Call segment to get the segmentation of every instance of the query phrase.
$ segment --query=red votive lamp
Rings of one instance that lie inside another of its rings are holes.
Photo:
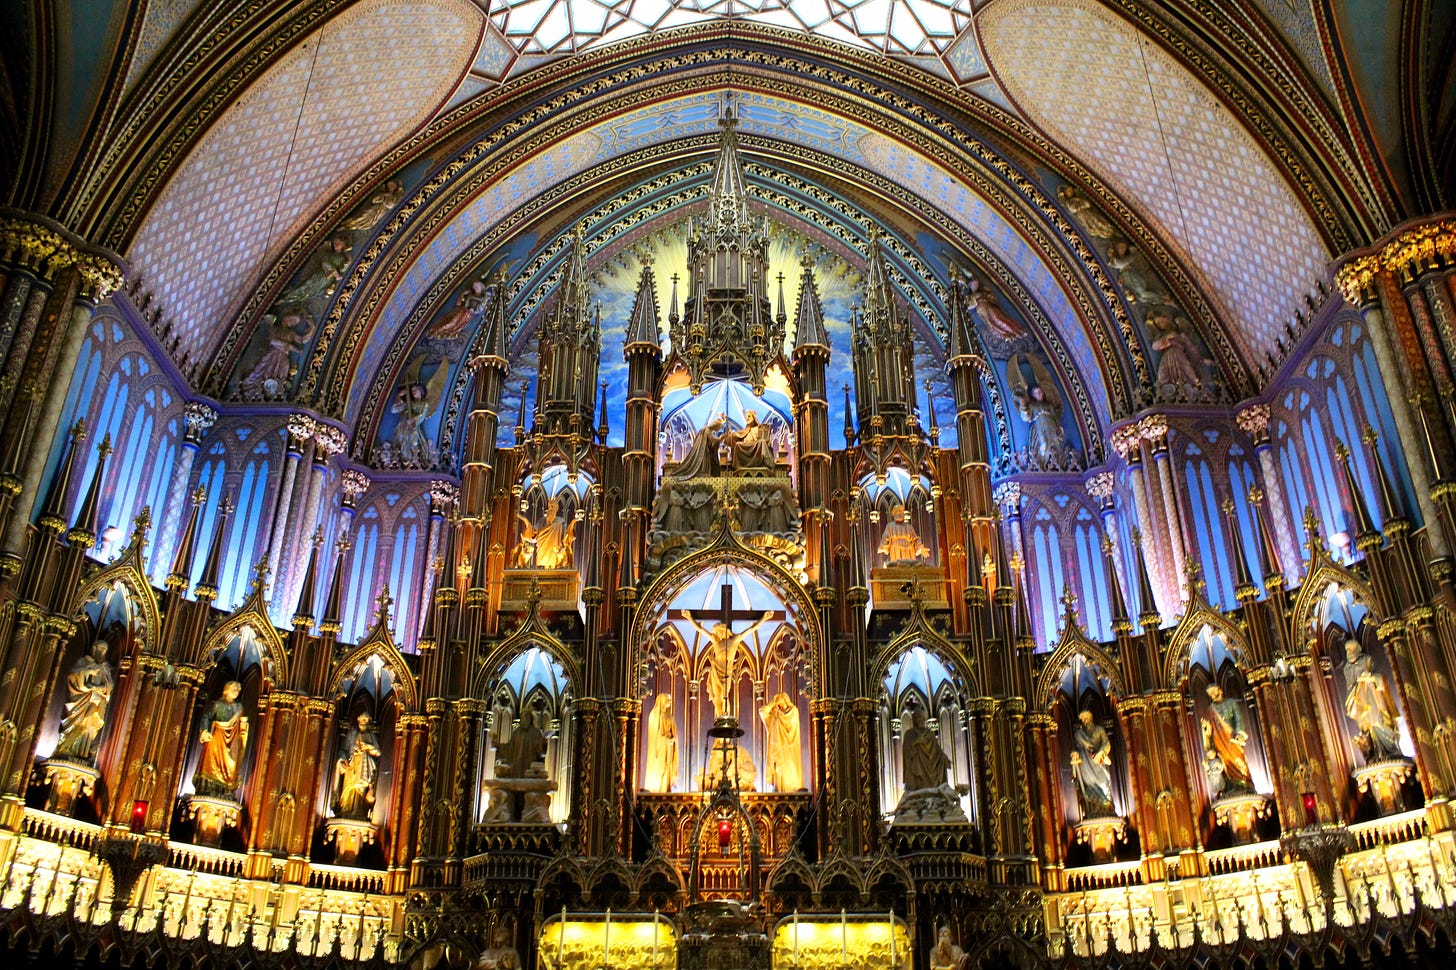
[[[145,833],[146,820],[149,804],[147,801],[137,800],[134,803],[130,819],[130,832],[137,834]]]
[[[1301,795],[1307,825],[1314,825],[1318,823],[1317,805],[1315,794],[1311,792],[1306,792]]]
[[[720,848],[725,850],[729,847],[732,836],[732,820],[725,818],[719,820],[717,830],[719,844]]]

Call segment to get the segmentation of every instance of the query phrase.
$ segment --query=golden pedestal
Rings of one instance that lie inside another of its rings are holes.
[[[365,820],[330,818],[326,824],[325,842],[332,842],[335,846],[335,864],[343,866],[351,866],[356,863],[358,856],[364,846],[374,843],[377,837],[377,828],[372,822]]]
[[[941,568],[928,566],[885,566],[872,568],[870,579],[873,604],[878,609],[910,609],[913,595],[918,595],[923,606],[928,609],[948,609],[947,584],[945,571]]]
[[[540,598],[540,608],[544,610],[577,610],[579,606],[579,575],[575,568],[548,570],[547,569],[505,569],[502,581],[501,610],[524,610],[528,608],[534,582],[536,593]]]
[[[196,824],[194,840],[197,844],[214,847],[218,845],[224,829],[237,827],[241,820],[241,805],[234,800],[210,796],[193,795],[188,798],[185,816]]]
[[[100,775],[94,766],[61,758],[51,758],[42,763],[43,782],[48,788],[45,810],[54,814],[69,815],[77,798],[89,796],[94,790]]]
[[[1356,769],[1352,774],[1360,793],[1371,792],[1382,816],[1394,814],[1404,810],[1401,794],[1404,784],[1413,775],[1414,767],[1410,761],[1402,759],[1394,759],[1369,763]]]
[[[1103,865],[1113,861],[1113,855],[1116,843],[1126,839],[1127,821],[1118,815],[1098,818],[1085,819],[1074,826],[1074,831],[1077,843],[1088,845],[1092,853],[1094,864]]]
[[[1270,809],[1269,796],[1251,792],[1247,792],[1220,799],[1214,803],[1213,808],[1215,824],[1229,826],[1234,836],[1236,844],[1247,844],[1256,841],[1255,826],[1258,820],[1268,816]]]

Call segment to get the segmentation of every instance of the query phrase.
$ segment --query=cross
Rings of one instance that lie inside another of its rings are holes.
[[[738,620],[755,621],[763,616],[764,610],[742,609],[735,609],[733,603],[733,586],[728,583],[723,583],[720,588],[720,603],[717,611],[701,610],[670,610],[667,615],[669,619],[686,619],[689,612],[700,622],[711,620],[727,624],[731,630],[733,622]],[[787,613],[782,610],[771,611],[775,620],[787,620]]]

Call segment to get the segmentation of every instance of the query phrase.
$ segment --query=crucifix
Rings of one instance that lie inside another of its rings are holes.
[[[717,718],[730,716],[729,701],[735,677],[737,656],[745,640],[771,619],[786,619],[787,613],[781,610],[756,611],[735,609],[733,605],[733,589],[731,584],[723,583],[720,589],[720,605],[716,611],[700,611],[696,614],[687,610],[669,611],[669,618],[685,620],[697,633],[708,640],[707,688]],[[747,629],[734,633],[731,624],[741,620],[753,621]],[[705,627],[699,618],[715,620],[711,627]]]

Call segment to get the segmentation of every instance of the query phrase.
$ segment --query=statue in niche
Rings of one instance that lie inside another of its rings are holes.
[[[668,486],[664,491],[656,509],[656,518],[653,531],[671,534],[679,534],[688,531],[688,522],[685,505],[685,491],[673,486]]]
[[[738,491],[740,527],[743,532],[753,534],[768,532],[766,518],[769,490],[748,486]]]
[[[930,950],[927,962],[931,970],[964,970],[968,962],[968,958],[964,951],[952,941],[950,927],[942,924],[938,929],[937,938]]]
[[[966,295],[988,332],[995,337],[1008,342],[1016,341],[1027,335],[1025,327],[1001,307],[995,293],[988,287],[984,287],[978,279],[971,277]]]
[[[516,552],[516,567],[521,568],[534,568],[548,570],[572,568],[574,560],[574,547],[576,519],[562,511],[560,498],[554,497],[548,500],[544,523],[537,528],[524,515],[517,515],[524,525],[521,543]]]
[[[360,820],[369,819],[376,799],[375,787],[378,771],[378,761],[382,753],[377,732],[369,713],[360,713],[345,737],[341,757],[336,761],[334,809],[339,817]]]
[[[1073,733],[1074,749],[1070,757],[1083,819],[1108,817],[1113,815],[1111,766],[1112,762],[1111,740],[1106,729],[1096,722],[1091,710],[1082,710],[1078,716],[1078,725]]]
[[[755,411],[749,409],[745,414],[745,421],[743,430],[725,432],[723,440],[730,448],[731,466],[734,471],[772,469],[776,467],[777,458],[770,427],[759,422]]]
[[[673,710],[673,699],[670,693],[657,693],[647,724],[647,753],[643,776],[642,790],[652,792],[670,792],[676,780],[678,769],[678,750],[677,727]]]
[[[766,774],[766,782],[779,792],[794,792],[804,788],[800,736],[800,718],[797,706],[787,693],[781,690],[761,708],[759,714],[764,727]]]
[[[927,789],[937,789],[946,784],[946,777],[951,764],[941,745],[938,735],[926,725],[925,713],[918,708],[911,708],[906,715],[910,725],[904,732],[902,740],[902,762],[903,782],[907,794]]]
[[[1353,740],[1367,762],[1405,759],[1400,748],[1396,709],[1383,676],[1374,668],[1371,656],[1364,652],[1356,639],[1350,638],[1345,641],[1346,658],[1345,669],[1346,694],[1345,709],[1347,716],[1356,724],[1358,731]]]
[[[341,223],[341,229],[358,232],[366,232],[373,229],[402,199],[404,192],[403,182],[398,179],[390,179],[371,195],[368,201],[362,204],[353,215]]]
[[[457,299],[455,307],[428,329],[427,336],[438,340],[451,341],[461,339],[489,303],[492,294],[488,291],[484,280],[475,280]]]
[[[708,641],[706,681],[709,697],[714,709],[715,717],[730,716],[729,699],[733,687],[737,656],[745,641],[773,617],[772,611],[765,611],[761,617],[741,633],[734,634],[729,624],[721,622],[715,623],[711,629],[704,627],[690,612],[684,611],[684,617],[693,629]]]
[[[1249,738],[1242,709],[1237,701],[1225,697],[1222,687],[1211,683],[1206,690],[1210,703],[1209,712],[1202,721],[1202,730],[1205,752],[1203,765],[1211,796],[1216,798],[1253,791],[1252,779],[1245,751]]]
[[[910,565],[923,565],[928,559],[930,551],[925,545],[909,520],[908,510],[902,505],[897,505],[891,514],[891,520],[884,528],[877,551],[886,558],[886,564],[891,566]]]
[[[700,534],[710,532],[713,524],[715,491],[706,485],[696,485],[687,492],[684,505],[684,517],[688,532]]]
[[[511,932],[504,923],[499,923],[492,928],[489,937],[489,946],[483,951],[475,964],[475,970],[520,970],[522,964],[519,954],[515,948],[511,946]]]
[[[238,385],[239,396],[246,401],[276,400],[284,395],[295,374],[294,356],[306,346],[314,334],[314,325],[298,312],[290,311],[279,315],[264,315],[263,324],[269,328],[268,347]]]
[[[674,477],[681,479],[689,479],[719,476],[721,469],[719,450],[724,434],[723,429],[726,424],[726,415],[720,415],[694,434],[691,446],[687,453],[674,469]]]
[[[73,665],[66,681],[67,698],[58,741],[52,757],[88,764],[94,763],[102,732],[105,726],[107,708],[115,683],[112,669],[106,659],[109,648],[107,641],[97,639],[89,652],[79,657]]]
[[[1072,467],[1072,456],[1062,424],[1063,401],[1047,368],[1037,357],[1027,354],[1015,354],[1008,361],[1006,371],[1012,398],[1018,412],[1027,424],[1027,444],[1021,459],[1025,470],[1053,471]],[[1035,383],[1029,382],[1023,367],[1031,370]]]
[[[496,778],[527,778],[533,766],[544,766],[549,741],[544,732],[535,723],[536,713],[529,707],[522,707],[519,723],[510,734],[510,741],[496,744],[495,773]]]
[[[352,251],[352,245],[347,235],[337,231],[320,248],[315,254],[311,267],[299,282],[281,295],[278,302],[282,305],[305,305],[318,300],[325,300],[332,297],[350,262]]]
[[[797,530],[792,502],[792,492],[786,487],[779,487],[770,491],[766,498],[764,531],[770,534],[785,536],[795,534]]]
[[[1075,219],[1094,237],[1102,239],[1111,239],[1117,235],[1116,228],[1091,202],[1077,187],[1067,184],[1058,188],[1057,193],[1058,198]]]
[[[428,385],[417,381],[406,383],[397,389],[390,410],[398,419],[392,437],[392,447],[387,464],[397,467],[422,469],[432,467],[436,461],[434,447],[423,427],[423,422],[432,413],[433,405]]]
[[[234,797],[240,782],[240,772],[248,740],[249,723],[239,699],[242,688],[238,681],[233,680],[224,684],[220,695],[204,715],[199,738],[201,749],[198,763],[194,776],[194,786],[199,796],[230,799]]]
[[[1213,361],[1205,357],[1185,331],[1186,319],[1160,307],[1149,312],[1146,319],[1152,349],[1159,354],[1156,376],[1159,394],[1172,399],[1190,399],[1207,397],[1209,390],[1199,363],[1205,367],[1212,366]]]
[[[1144,304],[1164,304],[1169,297],[1142,272],[1140,253],[1125,240],[1117,240],[1109,245],[1106,258],[1109,264],[1117,271],[1127,296],[1132,302]]]

